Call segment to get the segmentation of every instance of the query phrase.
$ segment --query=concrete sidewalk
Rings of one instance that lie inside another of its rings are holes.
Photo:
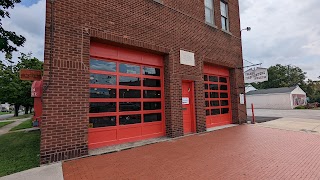
[[[23,119],[13,120],[11,121],[15,121],[15,122],[5,126],[1,128],[0,129],[0,135],[6,134],[7,133],[14,127],[20,124],[25,121],[31,119],[29,118],[25,118]],[[8,120],[6,121],[2,121],[0,122],[5,122],[10,121],[12,120]]]
[[[285,130],[296,131],[301,131],[318,134],[320,135],[320,122],[319,120],[311,119],[291,118],[281,118],[279,119],[263,123],[257,124],[259,126],[271,128],[281,129]]]
[[[57,163],[49,165],[39,167],[28,170],[14,174],[8,176],[2,177],[0,177],[0,180],[63,180],[62,163],[60,162],[61,163]]]

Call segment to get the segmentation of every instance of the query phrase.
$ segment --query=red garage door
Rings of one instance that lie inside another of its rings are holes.
[[[163,60],[161,56],[101,44],[93,43],[90,49],[90,103],[88,145],[90,149],[111,145],[151,138],[165,136],[164,112]]]
[[[218,66],[214,66],[204,65],[204,72],[205,101],[206,113],[206,120],[207,128],[224,125],[232,123],[230,93],[229,70]]]

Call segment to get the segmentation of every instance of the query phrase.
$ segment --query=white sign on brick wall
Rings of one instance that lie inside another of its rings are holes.
[[[194,53],[182,50],[180,50],[180,64],[188,65],[191,66],[195,66],[195,57]]]

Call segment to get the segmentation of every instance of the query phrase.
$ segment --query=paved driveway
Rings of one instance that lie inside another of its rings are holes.
[[[262,109],[255,109],[255,116],[268,117],[283,117],[294,118],[311,119],[320,120],[320,110],[280,110]],[[248,116],[251,116],[251,109],[248,109],[247,112]]]
[[[63,163],[63,171],[65,180],[92,179],[185,179],[206,179],[210,180],[219,179],[237,180],[242,179],[246,180],[257,179],[261,180],[266,179],[320,179],[320,136],[303,132],[297,132],[274,129],[262,127],[255,125],[243,125],[208,133],[191,136],[179,139],[136,148],[115,153],[97,156],[70,161]]]

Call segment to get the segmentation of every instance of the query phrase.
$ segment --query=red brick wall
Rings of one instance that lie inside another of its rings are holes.
[[[195,84],[195,97],[197,132],[206,131],[203,85],[203,64],[221,65],[230,69],[232,93],[232,110],[234,123],[246,120],[245,105],[239,105],[239,94],[244,92],[244,86],[242,69],[236,69],[242,66],[242,56],[238,1],[229,1],[230,33],[223,32],[221,29],[219,1],[215,0],[215,22],[217,27],[212,27],[204,23],[204,0],[163,0],[163,5],[152,0],[87,0],[83,1],[73,0],[54,0],[54,23],[53,60],[51,66],[52,73],[51,82],[49,78],[51,46],[50,36],[51,20],[51,2],[47,1],[45,53],[45,69],[44,84],[50,84],[48,90],[44,93],[43,102],[43,116],[41,144],[41,164],[81,156],[87,154],[87,132],[89,104],[89,74],[88,69],[90,57],[89,53],[90,41],[97,41],[164,55],[165,67],[165,98],[166,104],[165,109],[167,133],[169,137],[183,136],[181,100],[181,86],[182,80],[193,80]],[[180,65],[179,49],[195,52],[196,62],[196,67]]]

